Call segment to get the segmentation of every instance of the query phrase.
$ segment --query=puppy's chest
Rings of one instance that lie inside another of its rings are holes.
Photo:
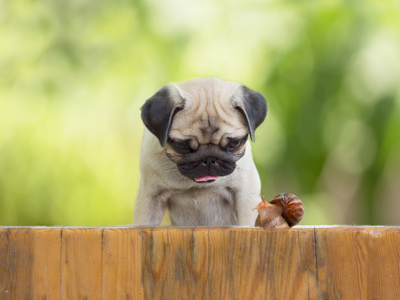
[[[200,188],[198,189],[192,189],[185,191],[177,191],[168,198],[168,207],[170,211],[171,220],[173,225],[184,226],[210,226],[233,225],[237,224],[237,219],[235,206],[236,200],[236,194],[233,189],[228,188],[214,189],[206,189]]]

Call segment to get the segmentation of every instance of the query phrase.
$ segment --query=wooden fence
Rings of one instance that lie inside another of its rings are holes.
[[[169,227],[147,228],[119,227],[93,228],[0,227],[0,299],[192,299],[400,299],[400,227],[297,227],[287,230],[269,231],[253,228],[183,228]]]

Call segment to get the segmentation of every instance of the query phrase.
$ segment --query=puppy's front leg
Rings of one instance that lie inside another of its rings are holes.
[[[150,194],[144,192],[139,190],[136,200],[134,211],[134,216],[133,225],[152,226],[159,226],[162,220],[167,204],[167,200],[162,193]]]

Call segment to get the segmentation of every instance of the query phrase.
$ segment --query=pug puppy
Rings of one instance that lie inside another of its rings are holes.
[[[266,100],[261,94],[235,82],[230,82],[215,78],[199,78],[164,86],[156,94],[146,101],[140,111],[145,127],[140,153],[140,182],[134,212],[134,225],[156,226],[160,224],[166,208],[169,209],[172,226],[218,226],[225,225],[254,226],[257,214],[255,208],[260,201],[260,178],[252,158],[251,148],[248,137],[254,142],[254,131],[265,119],[267,112]]]

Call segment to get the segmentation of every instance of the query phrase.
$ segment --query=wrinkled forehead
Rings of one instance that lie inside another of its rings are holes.
[[[220,79],[216,78],[198,78],[186,81],[185,81],[176,85],[181,97],[185,99],[185,108],[189,108],[193,103],[198,102],[214,102],[225,103],[229,101],[236,90],[239,86],[241,85],[235,82],[224,81]]]
[[[177,87],[181,95],[185,100],[185,105],[184,109],[178,112],[173,120],[169,136],[173,139],[183,140],[188,139],[196,140],[200,144],[206,144],[210,143],[217,144],[224,144],[230,138],[244,137],[248,132],[248,129],[244,119],[240,112],[230,103],[230,101],[239,84],[235,83],[216,80],[209,80],[197,80],[185,82]]]

